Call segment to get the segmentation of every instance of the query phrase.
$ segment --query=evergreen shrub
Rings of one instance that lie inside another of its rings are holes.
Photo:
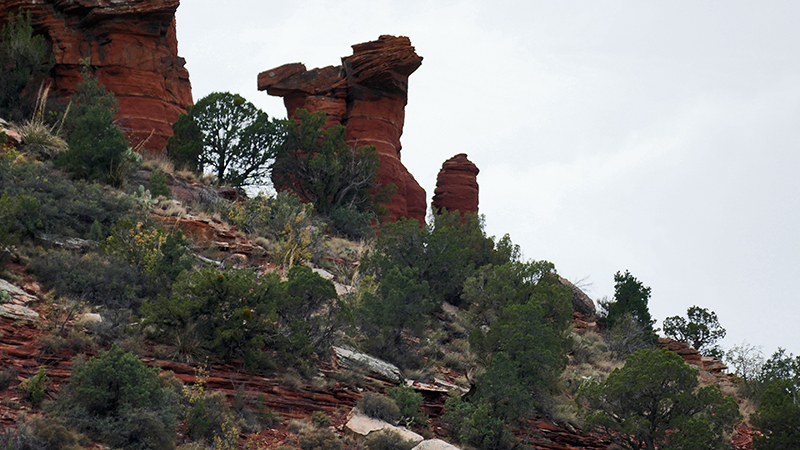
[[[367,392],[357,401],[356,406],[367,416],[393,424],[397,423],[401,417],[401,412],[395,401],[385,395],[372,392]]]

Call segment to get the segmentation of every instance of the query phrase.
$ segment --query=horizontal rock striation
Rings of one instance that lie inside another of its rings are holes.
[[[353,45],[353,55],[342,58],[342,65],[307,70],[302,63],[287,64],[261,73],[258,77],[258,89],[283,98],[289,116],[293,118],[298,107],[313,112],[323,111],[327,114],[326,128],[339,124],[347,126],[346,142],[351,145],[358,146],[375,145],[381,160],[377,181],[382,185],[394,184],[397,190],[386,206],[388,210],[387,220],[394,221],[402,217],[414,218],[423,223],[426,215],[426,195],[424,190],[401,162],[401,138],[404,122],[404,108],[407,103],[408,77],[420,66],[422,61],[407,37],[381,36],[377,41]]]
[[[175,15],[180,0],[6,0],[0,3],[0,23],[5,23],[9,15],[19,10],[30,11],[35,33],[42,35],[51,43],[55,64],[52,74],[55,95],[66,99],[83,79],[80,72],[81,61],[89,61],[100,82],[115,95],[119,103],[118,124],[126,133],[134,146],[146,141],[144,148],[154,153],[161,153],[172,130],[172,124],[192,101],[191,87],[184,60],[178,56]]]
[[[478,189],[477,177],[479,170],[477,166],[468,159],[466,154],[461,153],[444,162],[437,178],[437,184],[432,201],[432,209],[436,211],[444,209],[448,211],[459,211],[462,213],[478,213]]]

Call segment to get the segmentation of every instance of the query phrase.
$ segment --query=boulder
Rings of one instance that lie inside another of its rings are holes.
[[[442,440],[438,439],[429,439],[421,442],[411,449],[414,450],[460,450],[459,448]]]
[[[37,320],[40,314],[25,305],[38,301],[38,298],[27,293],[22,289],[15,285],[10,283],[6,280],[0,279],[0,293],[2,293],[2,297],[0,297],[0,317],[3,317],[15,320]]]
[[[115,95],[119,103],[117,122],[126,133],[134,146],[145,141],[144,148],[155,154],[163,152],[167,140],[172,134],[172,124],[192,101],[191,87],[184,60],[178,56],[175,15],[180,0],[6,0],[0,3],[0,23],[5,23],[11,13],[16,13],[19,8],[30,12],[35,33],[44,35],[51,44],[55,62],[52,95],[67,99],[82,80],[79,67],[82,60],[88,60],[100,82]]]
[[[449,211],[459,211],[463,214],[468,212],[473,213],[478,213],[478,188],[477,177],[479,170],[476,165],[469,160],[466,154],[461,153],[444,162],[437,178],[437,184],[432,201],[432,207],[434,211],[445,209]]]
[[[364,370],[371,375],[381,379],[395,383],[401,382],[401,373],[399,368],[392,364],[362,353],[340,347],[332,347],[340,365],[345,368],[352,370]]]
[[[572,301],[573,311],[587,317],[594,317],[596,313],[596,308],[592,299],[574,284],[565,278],[558,276],[558,280],[561,285],[569,288],[573,296]]]
[[[0,317],[3,317],[15,320],[25,320],[34,321],[39,318],[39,314],[31,309],[19,304],[0,304]]]
[[[397,432],[404,440],[416,443],[423,441],[422,436],[405,428],[392,425],[384,421],[372,418],[362,413],[356,408],[351,413],[350,418],[345,425],[345,430],[351,434],[363,438],[367,437],[370,433],[385,430]]]
[[[422,59],[411,45],[409,38],[383,35],[377,40],[353,46],[353,55],[342,58],[342,65],[309,70],[301,63],[287,64],[261,73],[258,77],[258,89],[266,91],[270,95],[283,97],[288,115],[293,118],[298,107],[313,112],[324,111],[327,115],[326,128],[339,124],[347,124],[346,142],[355,146],[375,145],[381,161],[378,176],[378,183],[384,186],[394,184],[397,190],[386,205],[388,211],[387,220],[394,221],[402,217],[414,218],[424,224],[426,212],[425,191],[402,164],[400,139],[403,129],[408,89],[408,77],[421,65]]]

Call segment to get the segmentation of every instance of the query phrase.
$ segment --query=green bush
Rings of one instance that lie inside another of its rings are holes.
[[[392,430],[380,430],[382,431],[370,433],[366,439],[363,446],[365,450],[410,450],[416,446],[415,442],[408,440],[404,440],[400,433]]]
[[[314,425],[319,428],[323,428],[333,425],[333,420],[328,415],[321,411],[316,411],[312,413],[311,420]]]
[[[16,122],[32,116],[34,110],[36,86],[40,84],[53,66],[53,60],[48,43],[43,36],[34,36],[31,24],[30,12],[23,12],[21,7],[17,14],[11,13],[8,22],[0,31],[0,90],[0,117]]]
[[[607,315],[606,319],[609,327],[613,327],[618,319],[627,313],[637,321],[645,331],[646,337],[654,344],[656,340],[656,336],[652,326],[655,321],[651,318],[648,307],[649,299],[651,295],[651,288],[644,285],[627,271],[624,273],[618,272],[614,275],[615,287],[615,295],[612,301],[600,305],[607,311]]]
[[[14,378],[9,370],[2,370],[4,371],[0,371],[0,391],[2,391],[9,387],[9,386]]]
[[[568,332],[572,317],[571,292],[560,284],[553,265],[545,261],[524,263],[512,262],[497,266],[485,266],[465,282],[464,297],[471,305],[470,314],[473,326],[469,336],[470,346],[487,370],[478,378],[476,396],[492,406],[494,415],[508,421],[515,421],[534,412],[549,415],[551,403],[550,395],[558,377],[568,362],[567,354],[572,345]]]
[[[228,268],[221,270],[214,267],[207,267],[194,271],[187,271],[180,275],[173,286],[172,295],[148,300],[142,310],[146,323],[155,326],[164,338],[193,326],[199,337],[210,349],[223,358],[244,358],[245,362],[252,365],[266,358],[265,348],[270,347],[286,364],[305,370],[311,368],[315,354],[325,350],[337,323],[334,319],[337,310],[335,289],[330,281],[325,280],[306,267],[297,266],[290,270],[287,281],[282,282],[276,273],[260,275],[253,269]],[[315,314],[324,308],[326,314]]]
[[[62,250],[50,252],[31,261],[28,270],[35,275],[47,288],[55,291],[57,295],[80,299],[99,306],[104,306],[113,311],[124,310],[138,310],[144,299],[157,294],[157,287],[134,268],[126,264],[122,264],[95,253],[88,253],[83,256]]]
[[[382,394],[367,392],[357,401],[356,406],[367,416],[393,424],[395,424],[401,419],[401,413],[396,403],[389,397]]]
[[[10,230],[24,240],[29,240],[43,233],[67,237],[90,238],[90,230],[94,229],[97,235],[107,236],[115,223],[122,217],[136,217],[139,213],[134,200],[129,196],[105,189],[101,185],[82,182],[73,182],[62,174],[54,171],[48,164],[41,164],[4,158],[0,158],[0,193],[8,196],[20,205],[15,215],[15,219],[9,226]]]
[[[630,448],[728,449],[725,438],[741,418],[737,404],[733,398],[724,398],[717,386],[698,387],[697,370],[686,364],[680,356],[665,349],[653,350],[640,350],[628,356],[624,367],[615,369],[604,382],[588,385],[583,391],[582,396],[587,402],[586,429],[599,428],[615,442]]]
[[[157,228],[151,227],[142,222],[134,222],[128,219],[122,219],[112,229],[111,234],[103,243],[101,247],[104,252],[131,266],[144,275],[168,285],[172,283],[180,273],[191,268],[194,260],[188,255],[189,242],[180,230],[168,234]]]
[[[424,418],[420,410],[423,398],[421,394],[417,392],[410,386],[399,386],[391,388],[386,391],[386,395],[393,400],[398,407],[401,415],[408,425],[412,423],[421,422]]]
[[[126,155],[129,145],[124,133],[114,122],[117,109],[117,102],[113,94],[107,91],[89,71],[89,67],[83,67],[83,80],[72,97],[73,106],[65,120],[65,128],[69,145],[69,150],[60,154],[55,162],[77,178],[83,179],[98,180],[120,186],[124,180],[119,177],[119,172],[126,163]]]
[[[272,182],[278,190],[290,189],[298,193],[300,197],[312,203],[316,211],[324,217],[332,219],[333,227],[342,233],[349,228],[360,232],[366,215],[356,217],[346,211],[340,211],[337,217],[348,221],[340,224],[332,215],[338,208],[368,214],[377,219],[381,212],[380,203],[386,201],[395,190],[395,186],[378,186],[377,178],[380,159],[374,146],[356,148],[345,142],[346,127],[339,125],[323,130],[326,117],[323,112],[313,113],[300,109],[296,112],[298,120],[288,120],[286,126],[286,138],[277,151],[272,171]]]
[[[222,436],[224,433],[223,425],[234,422],[234,416],[232,410],[228,404],[224,393],[218,392],[207,392],[189,407],[187,422],[189,436],[193,439],[204,439],[211,444],[215,436]]]
[[[321,430],[306,430],[301,433],[299,443],[301,450],[343,450],[343,444],[340,438],[333,432],[327,429]]]
[[[162,196],[167,198],[171,197],[171,191],[167,183],[167,178],[165,174],[161,173],[159,169],[154,169],[150,176],[150,189],[152,197],[158,197]]]
[[[443,422],[453,438],[463,445],[480,450],[508,450],[515,447],[516,442],[513,435],[501,419],[492,414],[493,407],[485,402],[472,403],[463,400],[459,397],[453,395],[445,403],[445,411],[442,417]]]
[[[363,280],[359,289],[360,301],[356,308],[355,317],[367,339],[363,345],[366,351],[375,356],[406,367],[417,364],[411,350],[403,338],[404,334],[415,336],[420,336],[430,320],[430,315],[437,307],[431,298],[428,283],[419,280],[418,269],[407,267],[403,268],[395,267],[388,271],[383,277],[379,286],[374,286],[371,279]]]
[[[38,373],[29,379],[24,381],[19,385],[25,394],[25,398],[30,401],[34,408],[38,408],[47,395],[47,389],[49,382],[49,377],[46,376],[46,367],[40,367],[37,372]]]
[[[7,450],[81,450],[82,448],[79,444],[80,436],[68,429],[56,419],[50,418],[39,418],[23,423],[19,423],[16,430],[9,428],[0,435],[0,448]]]
[[[490,264],[502,264],[508,262],[509,258],[517,254],[509,249],[514,247],[505,236],[495,249],[494,238],[485,236],[483,218],[475,214],[460,215],[457,211],[450,213],[443,211],[433,216],[431,223],[421,226],[416,220],[404,218],[394,223],[383,225],[374,249],[363,261],[366,273],[374,275],[380,280],[394,268],[418,270],[417,279],[428,283],[431,297],[436,301],[446,301],[455,305],[463,304],[462,293],[465,280],[471,276],[477,268]]]
[[[60,392],[53,412],[64,418],[72,425],[92,438],[123,449],[170,449],[174,447],[175,429],[177,422],[178,394],[162,383],[158,376],[158,370],[145,367],[138,357],[115,346],[109,350],[101,353],[98,357],[76,362],[69,382]]]

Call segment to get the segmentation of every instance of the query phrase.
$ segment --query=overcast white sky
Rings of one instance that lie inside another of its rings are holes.
[[[652,290],[650,313],[660,321],[696,305],[716,311],[729,336],[722,343],[726,349],[745,340],[771,354],[779,346],[800,354],[800,305],[796,283],[800,278],[800,125],[800,2],[666,1],[418,1],[344,0],[334,1],[184,0],[177,13],[179,54],[187,59],[195,100],[213,91],[238,92],[273,117],[287,116],[281,99],[256,91],[257,73],[289,62],[302,62],[309,68],[340,64],[340,57],[352,54],[351,45],[376,39],[382,34],[409,36],[424,63],[411,77],[401,159],[431,198],[442,162],[462,151],[480,168],[480,212],[485,214],[488,233],[499,237],[508,232],[527,258],[552,261],[561,275],[574,281],[586,278],[588,294],[595,299],[613,295],[613,273],[627,269]]]

